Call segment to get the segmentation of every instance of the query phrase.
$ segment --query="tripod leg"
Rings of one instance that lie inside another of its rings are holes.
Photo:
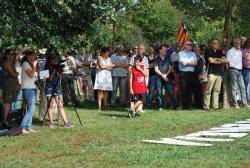
[[[41,123],[41,127],[42,127],[45,120],[47,113],[48,115],[48,110],[50,106],[53,96],[51,96],[48,103],[47,104],[47,108],[42,121]]]
[[[78,113],[75,105],[72,99],[72,96],[69,91],[69,89],[67,86],[67,93],[70,98],[75,112],[77,116],[79,122],[82,127],[82,123]]]

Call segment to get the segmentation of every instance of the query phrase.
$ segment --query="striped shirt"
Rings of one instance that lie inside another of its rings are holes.
[[[141,64],[145,67],[143,68],[148,69],[149,68],[149,64],[148,57],[144,56],[143,57]],[[134,58],[138,55],[133,55],[129,63],[130,66],[134,66]]]

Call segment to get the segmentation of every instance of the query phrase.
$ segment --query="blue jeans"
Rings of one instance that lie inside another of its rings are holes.
[[[28,103],[28,106],[24,117],[22,123],[22,129],[27,130],[31,130],[32,124],[32,120],[33,114],[35,111],[36,92],[36,89],[23,89],[22,91],[24,100]]]
[[[246,90],[243,78],[242,72],[231,68],[229,70],[229,74],[230,80],[232,91],[232,96],[233,102],[236,106],[237,104],[237,91],[239,88],[239,90],[241,94],[241,99],[244,105],[247,104]]]
[[[159,108],[162,108],[164,105],[163,86],[165,89],[165,90],[168,94],[170,98],[171,107],[174,108],[176,108],[176,101],[174,93],[174,88],[172,82],[170,81],[165,82],[162,78],[157,76],[156,80],[157,92],[157,96],[158,104]]]
[[[156,88],[156,83],[157,77],[158,76],[154,75],[149,77],[149,81],[148,85],[149,91],[147,98],[147,104],[150,105],[151,105],[153,97],[154,97],[155,92]]]
[[[16,99],[12,104],[12,110],[18,110],[20,105],[20,103],[22,96],[22,90],[18,90],[16,93]]]
[[[245,86],[246,90],[247,88],[250,83],[250,68],[243,68],[243,75]],[[250,101],[249,99],[248,101]],[[249,95],[248,96],[249,98]]]

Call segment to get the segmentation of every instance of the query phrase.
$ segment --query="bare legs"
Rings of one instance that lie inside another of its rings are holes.
[[[102,98],[104,98],[104,106],[106,111],[108,108],[108,91],[98,90],[97,96],[98,100],[98,112],[102,111],[101,110],[102,104]]]
[[[54,103],[55,103],[57,102],[57,106],[60,114],[65,124],[66,123],[68,122],[67,119],[63,106],[63,101],[61,96],[58,96],[54,98],[53,96],[52,98],[48,108],[48,114],[50,122],[51,123],[53,123],[53,117]],[[47,97],[48,103],[51,97]],[[56,98],[57,100],[57,101],[55,100]]]
[[[7,118],[9,113],[11,109],[11,103],[4,103],[4,108],[3,119],[3,123],[5,126],[9,126],[8,123]]]
[[[136,102],[132,108],[130,109],[135,112],[138,108],[139,106],[143,104],[143,101],[138,100],[137,102],[136,100]]]

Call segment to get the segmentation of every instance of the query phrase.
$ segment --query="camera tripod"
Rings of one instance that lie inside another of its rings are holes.
[[[53,97],[56,103],[57,104],[58,104],[57,95],[55,95],[56,87],[60,83],[61,79],[61,73],[58,74],[60,74],[56,84],[52,89],[52,93],[50,98],[47,104],[47,108],[45,114],[41,123],[41,125],[42,127],[45,120],[45,118],[48,113],[49,108],[51,104],[52,99]],[[72,98],[72,96],[69,91],[69,88],[67,87],[67,96],[69,96],[73,106],[75,112],[79,122],[82,127],[82,123],[76,108],[76,106]],[[58,116],[58,120],[59,122],[59,118]],[[63,84],[65,84],[64,82]],[[68,85],[64,85],[66,86]],[[59,116],[59,113],[58,114]]]

